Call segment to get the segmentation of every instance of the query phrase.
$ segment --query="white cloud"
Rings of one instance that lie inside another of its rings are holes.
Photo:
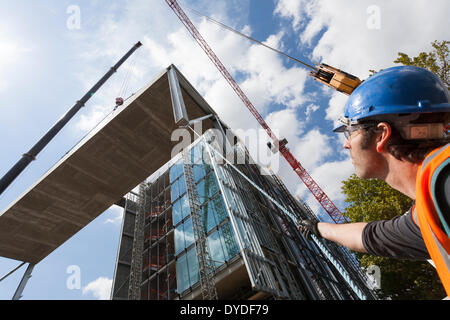
[[[109,105],[96,105],[90,106],[86,112],[80,115],[78,122],[76,122],[75,127],[79,130],[83,132],[87,132],[96,126],[100,122],[101,122],[108,113],[112,111],[112,107],[110,103]]]
[[[345,202],[345,196],[341,191],[342,181],[347,179],[354,171],[353,165],[349,159],[341,161],[325,162],[320,166],[309,172],[315,181],[328,197],[341,212],[344,210]],[[314,213],[317,213],[321,207],[318,201],[314,197],[304,184],[299,184],[295,190],[294,194],[298,195],[307,203]],[[321,218],[330,221],[326,215]],[[321,211],[325,214],[324,210]]]
[[[319,108],[319,106],[313,104],[309,104],[306,108],[306,109],[305,113],[307,122],[310,118],[311,114],[318,110]]]
[[[101,300],[107,300],[111,297],[110,296],[112,285],[112,279],[109,279],[104,277],[100,277],[95,280],[91,282],[82,289],[82,293],[83,295],[92,294],[96,299]]]
[[[419,0],[411,2],[404,0],[393,1],[379,0],[343,1],[307,0],[279,0],[275,10],[276,14],[289,20],[298,32],[299,45],[315,46],[311,57],[312,61],[323,61],[365,79],[369,69],[385,68],[392,65],[399,50],[413,55],[429,49],[431,40],[450,38],[449,29],[445,27],[450,4],[447,0],[435,0],[437,4],[430,5],[428,1]],[[130,44],[125,41],[131,35],[145,44],[137,56],[134,89],[141,87],[171,63],[175,64],[225,122],[235,129],[259,128],[258,124],[215,67],[164,2],[157,2],[151,6],[145,0],[130,0],[120,17],[109,12],[102,15],[102,25],[98,32],[84,37],[79,51],[94,53],[83,56],[91,62],[106,58],[113,62],[127,50]],[[191,17],[200,32],[229,71],[238,78],[241,87],[260,114],[264,116],[273,128],[289,139],[289,147],[297,158],[313,176],[322,172],[317,168],[327,168],[327,161],[335,158],[337,152],[333,149],[331,139],[318,129],[308,129],[296,119],[294,110],[305,106],[306,119],[317,110],[311,95],[306,96],[303,91],[308,71],[297,67],[286,68],[281,57],[267,49],[253,44],[202,19]],[[231,26],[246,25],[240,29],[251,35],[251,28],[247,25],[249,5],[246,0],[241,11],[233,10],[237,2],[201,1],[195,5],[204,9],[207,14]],[[323,89],[330,98],[324,119],[334,121],[342,114],[347,96]],[[99,107],[80,117],[78,128],[86,130],[96,122],[106,110]],[[381,22],[379,31],[367,28],[367,8],[371,5],[380,6]],[[274,30],[274,34],[267,37],[266,43],[277,48],[284,49],[283,37],[285,33]],[[100,95],[101,105],[108,105],[114,98],[115,91],[119,86],[110,86]],[[289,109],[267,114],[272,103],[284,105]],[[289,180],[300,181],[289,167]],[[347,164],[342,164],[343,168],[333,167],[338,171],[345,172]],[[85,79],[101,73],[89,71]],[[434,21],[431,23],[418,23],[418,21]],[[303,137],[298,136],[307,130]]]
[[[337,127],[339,123],[338,121],[339,117],[343,116],[344,114],[344,110],[345,104],[348,98],[348,96],[336,91],[337,92],[333,92],[328,104],[328,108],[326,110],[326,114],[325,119],[332,121],[333,121],[333,127]]]
[[[315,36],[319,39],[313,53],[313,59],[320,60],[363,78],[367,77],[370,69],[378,69],[392,66],[398,51],[406,52],[411,55],[416,55],[421,51],[430,50],[430,43],[434,40],[441,40],[450,38],[450,29],[442,26],[448,25],[448,13],[450,9],[450,2],[446,0],[436,0],[431,4],[426,0],[409,1],[405,0],[390,1],[384,0],[364,0],[356,1],[336,0],[332,1],[320,0],[280,0],[275,11],[279,15],[288,19],[293,19],[292,24],[296,28],[301,20],[305,25],[300,34],[300,39],[303,44],[311,42]],[[368,22],[373,16],[373,12],[367,9],[372,6],[379,8],[380,18],[380,29],[368,28]]]
[[[304,124],[297,120],[296,114],[295,110],[291,109],[284,109],[284,110],[273,112],[266,117],[266,121],[268,125],[272,128],[276,128],[279,133],[279,138],[287,138],[288,141],[292,141],[294,142],[299,140],[298,136],[303,133],[304,129]]]
[[[414,57],[423,51],[431,51],[431,41],[450,39],[450,29],[445,27],[448,23],[448,13],[450,9],[450,2],[446,0],[427,1],[423,0],[412,1],[402,0],[393,1],[381,0],[363,0],[357,1],[335,0],[331,1],[321,0],[279,0],[274,13],[290,22],[298,34],[299,46],[314,46],[310,60],[326,63],[353,74],[363,80],[368,77],[370,68],[376,70],[393,66],[398,52],[404,52]],[[295,148],[297,158],[333,202],[342,208],[344,197],[340,191],[341,181],[347,178],[354,171],[350,160],[336,161],[336,155],[340,158],[346,153],[340,146],[338,151],[330,146],[335,144],[334,140],[325,138],[318,131],[313,134],[310,130]],[[336,126],[336,121],[343,113],[347,96],[323,87],[320,93],[329,96],[328,106],[325,111],[325,119],[331,121]],[[285,175],[287,184],[294,186],[294,190],[304,198],[314,211],[319,210],[319,205],[303,184],[294,185],[295,179]],[[380,29],[368,28],[368,21],[373,13],[366,10],[372,6],[378,6],[380,15]],[[343,143],[343,137],[339,137],[339,142]]]
[[[299,142],[294,145],[295,148],[293,153],[296,157],[299,162],[304,166],[307,171],[311,171],[323,162],[327,156],[331,155],[332,151],[331,147],[329,143],[329,138],[327,135],[323,134],[317,129],[313,129],[302,136]]]
[[[354,169],[350,159],[348,159],[341,161],[327,162],[312,171],[315,181],[319,184],[326,194],[332,199],[340,200],[344,200],[343,196],[341,192],[341,182],[349,177],[354,171]]]
[[[104,223],[110,223],[114,225],[120,225],[122,221],[123,215],[123,208],[119,207],[121,206],[113,205],[112,207],[108,209],[107,214],[107,218]]]
[[[158,4],[154,7],[148,6],[146,1],[134,0],[129,2],[125,14],[119,17],[107,12],[103,15],[104,21],[98,32],[83,39],[83,51],[98,52],[94,48],[102,47],[102,54],[98,56],[91,54],[84,57],[91,62],[107,58],[112,61],[114,57],[119,57],[128,49],[122,44],[117,43],[117,38],[126,39],[130,33],[137,39],[141,39],[144,45],[136,62],[142,73],[134,76],[140,79],[134,82],[134,89],[138,83],[142,86],[170,64],[175,64],[191,83],[205,98],[223,120],[235,129],[259,128],[250,112],[246,110],[239,98],[193,38],[166,5]],[[205,19],[196,19],[192,16],[195,26],[232,75],[236,77],[241,87],[260,114],[264,115],[268,110],[269,104],[276,103],[292,108],[300,107],[308,98],[303,94],[303,89],[308,73],[303,69],[294,67],[290,68],[284,67],[282,57],[241,37],[220,28]],[[215,1],[216,6],[208,2],[202,2],[209,15],[232,26],[238,21],[248,35],[251,31],[250,26],[241,23],[247,21],[248,2],[239,3],[240,11],[236,14],[233,4],[237,5],[237,1],[224,3]],[[77,128],[85,130],[112,107],[86,112]],[[283,32],[270,35],[266,40],[267,45],[283,49]],[[103,89],[110,95],[100,93],[100,104],[110,104],[117,90],[117,86]],[[85,83],[91,83],[94,72],[83,72]],[[146,68],[149,72],[142,72]],[[161,19],[162,15],[167,19]]]
[[[293,24],[294,29],[299,30],[300,23],[303,19],[303,15],[305,8],[305,3],[301,0],[282,0],[278,2],[278,3],[274,13],[279,15],[293,20],[292,24]]]

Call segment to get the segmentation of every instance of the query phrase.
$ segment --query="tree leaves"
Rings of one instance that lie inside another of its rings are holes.
[[[432,44],[432,46],[435,49],[429,53],[422,52],[416,57],[410,58],[407,54],[399,52],[397,58],[393,63],[399,63],[405,65],[410,65],[424,68],[429,70],[434,73],[442,80],[450,91],[450,73],[449,54],[450,52],[449,47],[450,41],[446,41],[444,40],[440,42],[436,40]]]

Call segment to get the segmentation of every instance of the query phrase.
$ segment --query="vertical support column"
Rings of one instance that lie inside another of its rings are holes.
[[[35,264],[33,264],[29,263],[29,264],[15,293],[12,299],[13,300],[19,300],[22,296],[23,291],[28,281],[31,277],[31,274]]]
[[[175,123],[179,126],[185,126],[189,124],[189,121],[181,90],[174,66],[172,64],[168,70],[168,78],[172,104]]]

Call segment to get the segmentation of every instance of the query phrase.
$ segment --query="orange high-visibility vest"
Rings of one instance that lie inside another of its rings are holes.
[[[444,167],[446,171],[450,165],[450,143],[445,146],[439,148],[428,154],[418,170],[416,182],[416,196],[414,214],[415,221],[418,222],[424,241],[448,296],[450,296],[450,239],[443,226],[448,229],[448,225],[444,216],[449,217],[450,212],[440,207],[434,196],[435,184],[438,176]]]

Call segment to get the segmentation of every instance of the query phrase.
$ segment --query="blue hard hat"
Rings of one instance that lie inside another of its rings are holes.
[[[344,124],[334,129],[334,132],[340,132],[344,130],[346,126],[356,124],[362,120],[383,120],[383,115],[410,114],[437,112],[450,112],[450,94],[448,90],[441,80],[433,73],[425,69],[412,66],[399,66],[383,70],[373,75],[366,80],[355,89],[350,96],[345,106],[344,118],[340,120]]]

